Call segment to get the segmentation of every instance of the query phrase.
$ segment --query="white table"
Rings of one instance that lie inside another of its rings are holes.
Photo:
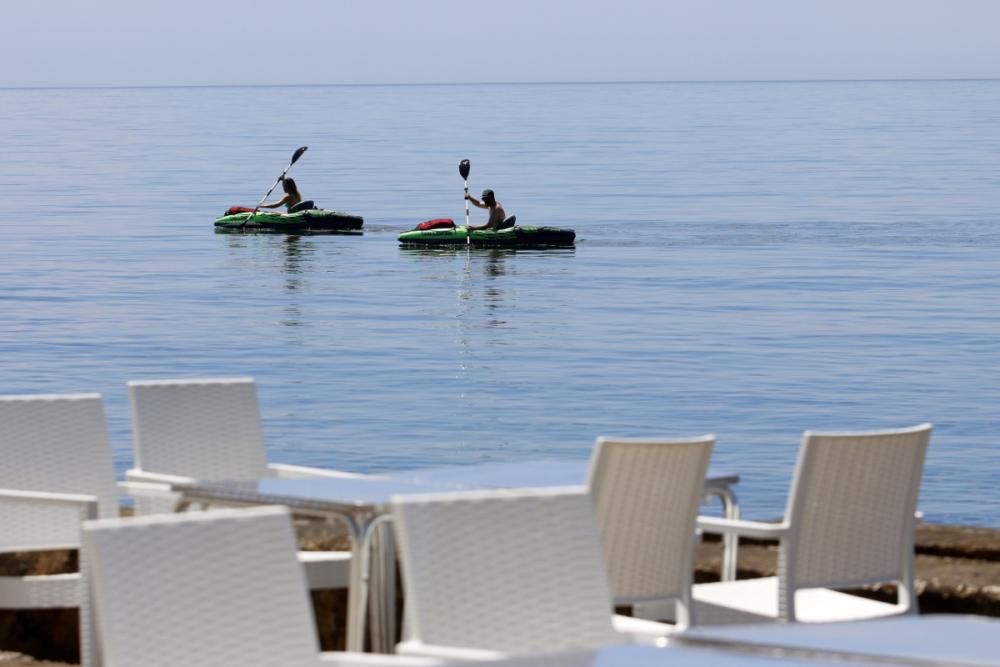
[[[372,617],[372,649],[377,652],[391,652],[395,635],[395,618],[394,563],[391,532],[383,534],[378,566],[370,568],[371,543],[379,523],[388,517],[390,498],[395,495],[428,493],[464,489],[583,485],[587,461],[541,461],[517,463],[496,463],[400,472],[389,475],[358,478],[341,478],[337,477],[285,479],[268,478],[246,482],[200,482],[175,484],[172,489],[182,494],[178,509],[183,509],[192,504],[256,505],[269,504],[286,505],[297,515],[339,519],[348,527],[352,543],[352,560],[347,613],[347,650],[360,652],[364,647],[364,629],[370,585],[374,602]],[[724,494],[738,518],[738,507],[729,487],[739,476],[710,473],[706,481],[706,493]]]
[[[819,667],[835,663],[831,661],[813,660],[780,656],[762,656],[702,648],[672,647],[661,648],[644,645],[621,644],[596,649],[545,654],[520,656],[509,659],[478,664],[488,664],[497,667]],[[851,662],[855,667],[868,663]],[[844,667],[845,662],[838,662],[839,667]]]
[[[390,478],[410,481],[450,485],[458,489],[483,488],[530,488],[550,486],[566,486],[586,484],[590,460],[571,460],[542,460],[522,462],[498,462],[403,471],[389,474]],[[724,515],[727,519],[740,519],[740,510],[738,501],[732,487],[741,480],[737,474],[710,469],[706,476],[704,493],[707,498],[716,498],[720,500]],[[720,578],[724,581],[736,580],[738,548],[738,535],[731,533],[723,536],[723,551]]]
[[[876,664],[900,664],[929,667],[969,667],[1000,666],[1000,619],[972,616],[944,615],[906,615],[880,619],[852,622],[824,623],[760,624],[700,627],[672,636],[669,641],[670,645],[693,647],[724,647],[742,652],[764,654],[778,650],[790,655],[830,660],[863,660]]]
[[[375,477],[361,478],[331,478],[274,479],[267,478],[249,482],[200,482],[175,484],[172,488],[182,495],[177,510],[183,511],[193,504],[204,506],[220,504],[229,506],[286,505],[296,516],[313,516],[323,519],[335,518],[343,522],[351,536],[352,554],[351,573],[348,592],[347,627],[347,651],[360,651],[364,649],[364,624],[368,598],[370,544],[380,517],[387,516],[390,498],[396,494],[441,492],[451,487],[433,483]],[[372,639],[373,650],[385,652],[391,648],[391,639],[385,638],[394,636],[394,627],[381,628],[375,622]],[[381,579],[377,576],[373,587],[380,600],[384,596]]]

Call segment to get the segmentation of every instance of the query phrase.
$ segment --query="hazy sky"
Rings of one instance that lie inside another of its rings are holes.
[[[3,0],[0,18],[4,38],[0,42],[0,87],[45,86],[380,83],[556,81],[916,78],[1000,78],[1000,0],[285,0],[281,2],[213,0]]]

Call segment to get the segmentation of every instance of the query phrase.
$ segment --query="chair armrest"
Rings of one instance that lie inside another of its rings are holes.
[[[184,476],[149,472],[133,468],[125,472],[125,480],[129,482],[139,482],[157,484],[171,486],[178,484],[192,484],[199,481],[195,478]]]
[[[348,667],[436,667],[444,664],[441,660],[422,657],[411,657],[396,655],[385,655],[353,652],[335,651],[320,653],[320,664],[325,665]]]
[[[180,493],[172,490],[169,484],[131,481],[128,480],[116,482],[120,495],[136,498],[152,498],[166,500],[176,500],[180,498]]]
[[[625,638],[635,643],[663,646],[665,642],[665,637],[675,631],[675,626],[654,621],[614,614],[611,619],[615,631],[625,636]]]
[[[98,518],[98,497],[88,495],[5,489],[0,489],[0,512],[3,516],[4,530],[2,545],[4,552],[14,552],[62,549],[77,549],[80,545],[80,526],[83,521]],[[40,533],[31,528],[37,525],[42,527]],[[13,521],[9,526],[6,521]]]
[[[292,465],[288,464],[272,463],[267,463],[267,469],[274,477],[284,479],[307,478],[371,478],[372,476],[368,475],[323,468]]]
[[[440,645],[427,644],[410,640],[401,642],[396,647],[397,655],[414,656],[421,656],[431,658],[438,658],[451,661],[491,661],[509,658],[510,654],[500,651]]]
[[[733,534],[743,537],[766,539],[781,539],[790,528],[786,522],[776,523],[771,523],[703,516],[697,516],[697,529],[710,533]]]
[[[39,505],[62,505],[77,508],[88,508],[92,505],[94,518],[96,517],[98,500],[96,496],[81,494],[74,494],[6,489],[0,489],[0,499],[6,502]]]

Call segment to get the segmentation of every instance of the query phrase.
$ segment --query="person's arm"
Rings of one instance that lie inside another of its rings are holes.
[[[466,194],[466,199],[472,203],[475,207],[480,208],[489,208],[486,204],[481,201],[470,195]]]
[[[473,226],[471,225],[467,228],[470,230],[491,230],[495,231],[499,223],[494,221],[492,214],[486,223],[480,226]]]
[[[264,203],[260,204],[259,208],[277,208],[285,204],[289,200],[289,195],[286,193],[281,199],[275,202],[268,203]]]

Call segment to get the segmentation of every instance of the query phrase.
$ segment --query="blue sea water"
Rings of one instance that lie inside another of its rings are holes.
[[[245,375],[257,378],[270,459],[364,471],[445,464],[587,455],[596,435],[718,435],[713,465],[742,474],[738,492],[749,517],[780,515],[802,430],[879,428],[935,422],[920,503],[930,520],[1000,527],[1000,81],[930,81],[165,88],[0,90],[0,176],[4,206],[0,255],[0,393],[101,391],[120,472],[131,463],[127,379]],[[542,251],[399,249],[396,234],[427,218],[464,216],[458,161],[471,159],[470,189],[490,187],[519,222],[576,228],[576,248]],[[215,235],[211,221],[231,204],[254,205],[303,143],[310,149],[291,171],[307,199],[366,217],[364,237]]]

